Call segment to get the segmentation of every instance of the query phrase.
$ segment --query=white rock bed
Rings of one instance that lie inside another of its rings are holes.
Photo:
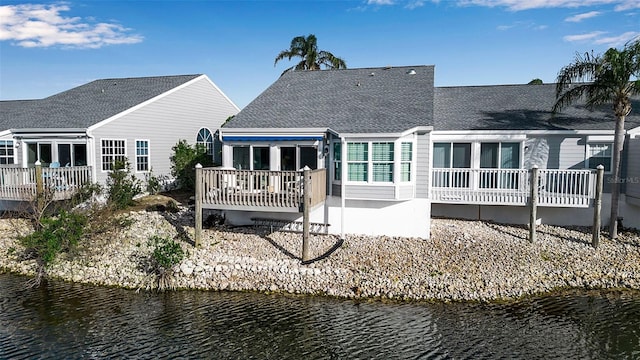
[[[181,289],[233,290],[325,295],[350,298],[382,298],[412,300],[477,301],[505,300],[567,288],[598,289],[640,289],[640,235],[626,231],[614,242],[603,236],[597,250],[591,247],[591,235],[588,228],[568,228],[540,225],[536,244],[528,242],[528,228],[473,221],[432,219],[432,239],[362,236],[348,235],[340,246],[330,254],[306,265],[301,263],[302,234],[283,232],[271,233],[265,229],[218,227],[204,230],[202,246],[198,248],[184,242],[180,243],[189,256],[174,271],[175,285]],[[150,252],[149,238],[154,235],[174,237],[177,233],[176,223],[193,238],[193,213],[184,210],[177,215],[148,212],[136,212],[129,214],[134,221],[130,227],[98,238],[84,240],[76,254],[59,256],[48,271],[49,276],[74,282],[148,290],[156,289],[156,275],[149,271]],[[0,271],[34,275],[35,261],[19,261],[22,248],[15,239],[18,231],[26,231],[25,221],[0,219]],[[340,242],[339,236],[330,235],[312,235],[310,241],[312,258],[320,257]],[[171,223],[163,216],[173,216]]]

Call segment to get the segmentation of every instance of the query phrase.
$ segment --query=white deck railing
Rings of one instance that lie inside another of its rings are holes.
[[[54,200],[69,199],[79,187],[91,181],[91,166],[78,166],[76,167],[48,168],[42,168],[42,180],[43,188],[52,192]],[[32,201],[35,198],[37,185],[36,172],[36,168],[0,167],[0,200]]]
[[[202,199],[203,205],[210,207],[222,206],[230,208],[237,207],[276,208],[301,209],[303,190],[303,171],[297,171],[237,170],[231,169],[203,168],[201,177]],[[315,205],[323,201],[326,197],[326,171],[321,169],[311,171],[311,206]]]
[[[493,205],[527,205],[530,195],[530,170],[524,169],[481,169],[459,168],[438,168],[431,171],[431,200],[435,203],[474,204]],[[539,169],[538,205],[543,206],[572,207],[588,207],[594,196],[595,171],[589,170],[575,170]]]

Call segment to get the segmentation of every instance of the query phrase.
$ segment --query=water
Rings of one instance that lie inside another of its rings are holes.
[[[326,298],[242,293],[185,291],[160,294],[55,282],[39,288],[25,289],[26,278],[12,275],[0,275],[0,359],[65,358],[201,358],[224,359],[511,359],[640,359],[640,292],[577,293],[531,299],[508,304],[430,303],[392,303],[352,301]]]

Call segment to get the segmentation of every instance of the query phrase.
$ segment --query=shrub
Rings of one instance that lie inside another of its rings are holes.
[[[207,154],[206,148],[203,144],[190,145],[184,140],[180,140],[176,145],[172,147],[173,154],[170,158],[171,164],[171,172],[178,182],[180,187],[186,190],[195,190],[195,165],[199,163],[205,167],[213,165],[213,160],[211,156]]]
[[[163,190],[163,184],[162,186],[161,178],[153,174],[153,169],[152,169],[145,175],[146,181],[146,190],[149,194],[154,195],[158,193]]]
[[[116,209],[124,209],[129,206],[134,204],[133,199],[135,196],[141,193],[141,188],[140,181],[131,173],[128,159],[123,161],[116,161],[113,166],[113,171],[110,172],[107,181],[107,185],[108,203]]]
[[[156,235],[151,237],[150,240],[153,248],[152,259],[155,264],[155,270],[158,275],[158,289],[161,291],[174,288],[172,281],[174,280],[170,270],[184,259],[185,255],[179,243],[166,237],[161,237]]]
[[[60,253],[72,251],[81,239],[87,224],[87,217],[81,213],[69,212],[62,210],[57,217],[45,218],[41,219],[41,227],[37,230],[30,234],[19,238],[20,243],[24,246],[27,256],[31,258],[35,258],[37,263],[36,277],[32,281],[32,286],[38,286],[46,275],[47,268]]]

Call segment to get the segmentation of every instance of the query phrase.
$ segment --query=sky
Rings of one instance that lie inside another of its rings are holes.
[[[198,1],[142,0],[118,1],[94,0],[54,2],[0,0],[0,100],[34,99],[43,98],[97,79],[190,74],[206,74],[238,107],[243,108],[275,81],[283,71],[296,63],[296,59],[274,62],[277,55],[288,48],[293,37],[313,34],[318,38],[318,49],[328,51],[345,60],[348,68],[435,65],[435,86],[455,86],[506,84],[522,84],[538,78],[547,83],[554,82],[559,70],[585,52],[603,53],[610,47],[622,48],[625,43],[640,36],[640,0],[350,0],[340,1],[318,0],[237,0]]]

